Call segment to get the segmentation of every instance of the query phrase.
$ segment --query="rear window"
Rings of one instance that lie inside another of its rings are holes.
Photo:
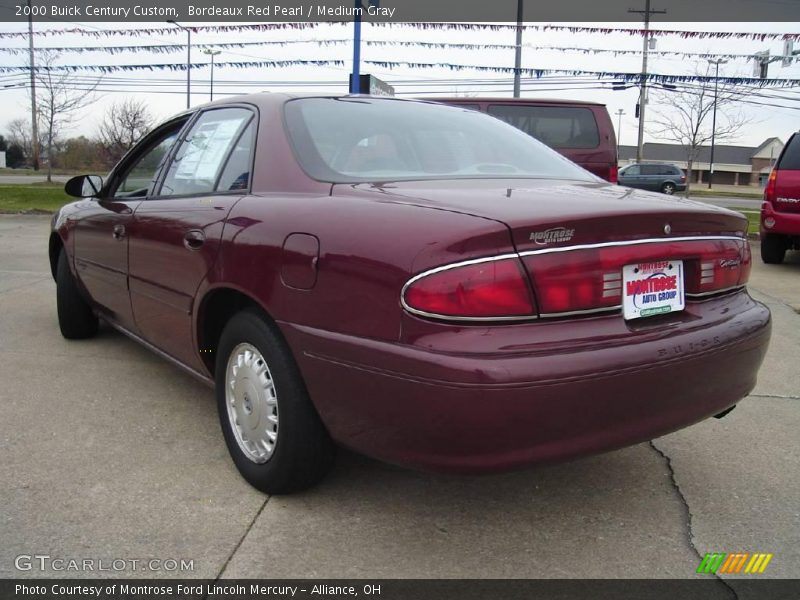
[[[298,160],[305,171],[314,179],[339,183],[369,181],[390,181],[408,179],[438,179],[503,177],[552,178],[596,181],[593,176],[554,151],[519,131],[481,113],[441,105],[372,98],[306,98],[288,101],[285,108],[287,130]]]
[[[787,144],[779,163],[778,168],[784,170],[800,170],[800,136],[795,134]]]
[[[553,148],[577,149],[598,147],[600,142],[597,123],[593,111],[588,108],[548,106],[529,106],[494,104],[488,106],[488,113],[505,121]]]

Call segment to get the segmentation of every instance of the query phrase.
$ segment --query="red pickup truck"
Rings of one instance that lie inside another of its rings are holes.
[[[777,264],[782,262],[787,250],[800,250],[800,136],[796,132],[788,141],[770,175],[762,203],[760,221],[761,245],[761,256],[764,263]]]

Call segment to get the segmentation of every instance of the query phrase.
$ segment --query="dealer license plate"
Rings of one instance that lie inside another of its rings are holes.
[[[624,265],[623,270],[623,315],[626,320],[663,314],[679,311],[685,309],[683,261],[655,261],[636,264]]]

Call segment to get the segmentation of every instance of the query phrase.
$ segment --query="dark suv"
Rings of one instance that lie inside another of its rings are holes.
[[[678,191],[684,191],[686,187],[686,177],[681,169],[671,164],[663,163],[637,163],[626,166],[618,172],[618,183],[625,186],[660,192],[671,195]]]
[[[770,175],[765,192],[760,215],[761,249],[762,260],[766,263],[777,264],[783,261],[786,250],[800,249],[800,134],[795,133],[788,141]]]

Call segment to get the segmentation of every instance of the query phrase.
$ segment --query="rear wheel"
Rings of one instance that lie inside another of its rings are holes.
[[[66,251],[62,250],[58,259],[56,275],[57,292],[57,311],[59,327],[64,338],[71,339],[84,339],[94,336],[98,329],[98,320],[88,303],[81,294],[69,267]]]
[[[761,255],[763,263],[772,264],[779,264],[783,262],[787,246],[786,240],[783,236],[775,234],[766,234],[761,242]]]
[[[664,182],[661,187],[661,192],[668,195],[673,195],[675,191],[675,184],[671,182]]]
[[[318,482],[331,467],[335,449],[309,398],[298,369],[285,342],[279,332],[256,311],[246,310],[235,315],[226,326],[220,339],[216,362],[216,392],[220,422],[228,449],[239,472],[254,487],[268,494],[282,494],[302,490]]]

